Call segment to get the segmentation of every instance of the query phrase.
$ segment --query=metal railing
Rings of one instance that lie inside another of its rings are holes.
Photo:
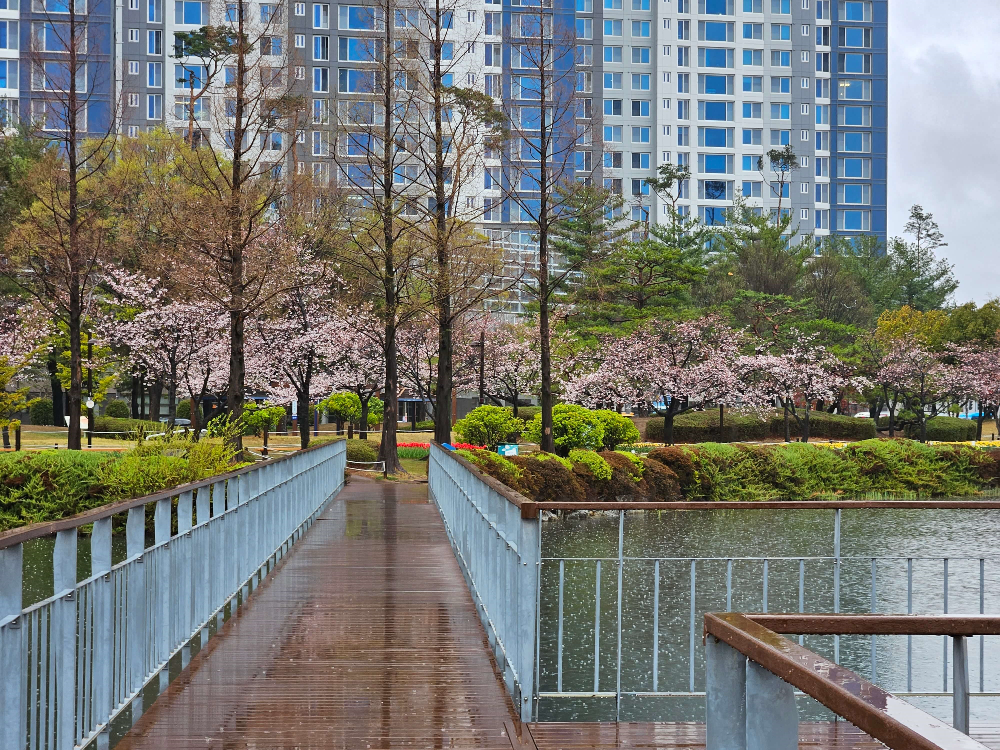
[[[433,442],[430,450],[428,478],[431,498],[440,511],[449,538],[472,595],[509,693],[523,722],[532,719],[537,645],[540,542],[540,524],[532,504],[516,492],[482,474],[462,458]]]
[[[561,703],[594,699],[614,701],[613,718],[621,720],[623,699],[663,699],[704,697],[702,678],[705,659],[701,621],[706,612],[734,610],[734,602],[751,602],[752,608],[805,612],[823,602],[821,611],[841,612],[845,574],[850,575],[851,611],[936,611],[946,614],[955,611],[956,592],[962,594],[962,611],[985,614],[987,582],[1000,578],[1000,559],[984,558],[857,557],[840,555],[840,508],[834,511],[833,555],[808,557],[654,558],[625,556],[625,510],[618,511],[618,554],[614,557],[543,557],[540,562],[540,634],[537,699],[556,709]],[[905,648],[905,696],[941,697],[953,694],[948,681],[949,650],[946,638],[942,648],[942,682],[936,687],[924,681],[914,689],[913,637],[908,635]],[[983,635],[978,639],[978,678],[971,695],[996,697],[1000,693],[987,691],[986,676],[999,665],[993,648],[988,659]],[[879,678],[879,641],[872,635],[863,666],[872,682]],[[914,569],[941,583],[934,592],[914,585]],[[841,663],[841,640],[838,633],[832,643],[832,661]],[[891,648],[895,660],[900,650]]]
[[[110,723],[130,707],[133,723],[141,714],[145,686],[158,679],[161,693],[170,680],[169,663],[177,653],[185,666],[193,640],[204,646],[211,628],[221,624],[228,608],[230,617],[343,486],[347,444],[339,441],[154,495],[120,502],[57,521],[0,533],[0,747],[34,750],[67,750],[92,743],[107,747]],[[22,601],[25,542],[52,537],[53,595],[25,608]],[[78,582],[78,537],[90,523],[90,576]],[[113,528],[117,514],[124,514],[124,559],[113,565]],[[154,505],[152,545],[146,534],[146,506]]]
[[[706,677],[706,750],[727,750],[736,746],[748,750],[799,750],[796,687],[893,750],[987,750],[985,746],[968,736],[969,725],[967,636],[1000,633],[1000,618],[968,617],[851,616],[780,616],[762,617],[733,613],[706,614],[703,620],[707,654]],[[955,659],[954,727],[950,727],[847,669],[832,663],[777,633],[943,635],[952,639]]]

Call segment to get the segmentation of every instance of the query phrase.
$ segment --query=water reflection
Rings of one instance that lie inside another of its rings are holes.
[[[703,612],[723,610],[789,612],[830,612],[834,610],[833,511],[723,510],[627,514],[625,524],[625,557],[622,578],[621,692],[653,692],[655,651],[657,692],[704,691],[704,657],[701,638]],[[912,579],[911,607],[916,615],[944,612],[945,578],[943,557],[948,556],[947,600],[949,613],[980,613],[980,558],[984,558],[982,602],[985,613],[1000,613],[1000,557],[993,558],[1000,533],[1000,511],[922,510],[851,510],[843,513],[839,604],[841,612],[907,613],[908,580]],[[543,558],[564,558],[562,691],[594,692],[596,672],[599,691],[617,691],[618,517],[610,515],[574,521],[548,522],[543,528]],[[942,637],[885,636],[876,638],[875,681],[889,691],[941,692],[950,680],[950,644]],[[542,567],[540,691],[553,693],[557,688],[559,560],[547,559]],[[703,720],[703,697],[625,697],[622,702],[621,720]],[[606,720],[615,718],[614,698],[541,699],[540,715],[543,720]],[[1000,693],[1000,638],[974,638],[969,645],[972,691],[980,689],[980,653],[986,666],[982,687]],[[840,663],[868,678],[872,677],[872,638],[864,635],[839,638]],[[914,703],[948,721],[951,717],[951,698],[912,698]],[[995,698],[973,698],[973,720],[994,717],[1000,704]],[[836,655],[834,637],[805,637],[805,646],[831,659]],[[596,562],[597,557],[603,557],[600,575],[599,648],[594,649]],[[802,702],[805,716],[828,718],[820,709]],[[659,557],[659,611],[654,619],[657,562]],[[873,591],[872,557],[877,557]]]

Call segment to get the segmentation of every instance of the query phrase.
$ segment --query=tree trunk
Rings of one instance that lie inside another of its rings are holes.
[[[665,444],[672,446],[674,441],[673,438],[674,415],[672,412],[665,415],[664,432],[664,436]]]
[[[361,413],[360,434],[359,436],[361,440],[367,440],[368,436],[369,401],[368,397],[361,399]]]
[[[976,437],[976,441],[982,441],[983,425],[985,417],[985,411],[983,403],[979,401],[978,406],[977,426]]]
[[[790,418],[787,400],[783,400],[784,418],[784,440],[786,443],[790,443]]]
[[[344,420],[339,417],[335,419],[336,429],[336,435],[342,435],[344,431],[343,427],[344,425]]]
[[[309,447],[310,436],[310,429],[309,410],[310,404],[308,399],[305,395],[300,393],[297,398],[297,405],[298,423],[300,439],[300,446],[303,450]]]
[[[4,449],[10,449],[11,447],[9,432],[9,427],[6,423],[0,429],[0,433],[2,433],[2,444]]]
[[[723,404],[719,404],[719,430],[720,428],[719,438],[720,442],[726,442],[725,438],[724,427],[724,417],[725,413],[724,410],[725,408]]]
[[[201,404],[204,394],[198,398],[190,397],[190,414],[191,428],[193,432],[192,440],[195,442],[199,441],[201,426]]]
[[[57,361],[55,352],[51,352],[47,362],[47,366],[52,394],[53,411],[52,424],[61,428],[66,426],[64,418],[66,414],[62,386],[57,374]]]
[[[72,277],[69,307],[70,369],[70,386],[68,402],[69,417],[68,446],[69,450],[82,450],[82,441],[81,416],[83,380],[82,355],[82,301],[80,297],[80,282],[78,274],[73,273]],[[75,231],[71,223],[71,232]]]
[[[803,417],[801,426],[802,442],[804,443],[808,443],[810,435],[810,412],[808,408],[806,408]]]
[[[176,413],[177,401],[176,397],[177,393],[176,384],[176,372],[172,372],[171,377],[171,382],[167,385],[168,397],[168,425],[171,427],[175,426],[176,420]]]
[[[348,422],[348,437],[349,441],[354,439],[354,420]]]
[[[401,468],[397,452],[398,408],[398,374],[396,344],[396,328],[394,322],[388,322],[385,327],[385,350],[386,380],[381,443],[379,451],[379,460],[385,462],[385,469],[387,473],[397,473]],[[392,316],[394,320],[395,314],[393,309]]]
[[[149,420],[153,422],[159,422],[160,418],[163,383],[158,377],[149,388]]]
[[[137,372],[133,372],[131,376],[130,401],[130,412],[132,420],[139,419],[139,376]]]

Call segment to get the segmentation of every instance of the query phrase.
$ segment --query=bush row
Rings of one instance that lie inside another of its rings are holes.
[[[976,440],[977,424],[975,420],[944,416],[938,416],[927,419],[926,432],[927,441],[962,442]],[[905,414],[897,418],[897,425],[902,424],[902,430],[897,426],[897,436],[901,431],[908,439],[920,439],[920,426]],[[888,417],[879,418],[879,427],[886,430],[889,425]]]
[[[775,412],[762,419],[752,415],[745,415],[726,411],[723,430],[719,430],[719,414],[717,410],[690,412],[677,416],[674,421],[674,439],[675,443],[742,442],[784,437],[784,416],[782,412]],[[813,411],[810,415],[810,438],[855,441],[875,438],[877,434],[873,420]],[[645,429],[645,439],[650,442],[663,442],[664,421],[662,417],[652,417],[647,423]],[[794,440],[801,434],[794,419],[790,419],[790,433]]]
[[[840,450],[811,444],[739,445],[708,443],[695,447],[659,447],[643,458],[626,452],[572,450],[568,458],[542,454],[505,458],[487,451],[458,451],[488,474],[536,501],[598,502],[627,501],[738,501],[805,500],[879,496],[891,498],[974,495],[996,485],[1000,474],[1000,450],[984,450],[967,446],[931,446],[908,440],[869,440],[853,443]]]
[[[118,500],[149,494],[187,482],[195,481],[232,470],[233,452],[218,441],[201,440],[197,443],[177,439],[170,441],[150,441],[124,453],[113,452],[47,451],[0,454],[0,531],[31,523],[56,520]]]

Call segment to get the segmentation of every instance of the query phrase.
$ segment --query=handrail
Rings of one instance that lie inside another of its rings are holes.
[[[771,623],[786,631],[802,627],[809,633],[828,631],[832,633],[883,631],[918,634],[944,630],[956,632],[956,656],[966,653],[963,665],[956,658],[956,681],[968,678],[965,635],[981,633],[966,622],[975,619],[990,634],[1000,623],[1000,618],[935,617],[923,618],[860,616],[854,619],[868,621],[853,625],[847,622],[852,616],[761,616],[736,613],[708,613],[704,620],[707,656],[707,749],[724,747],[730,738],[742,736],[747,750],[783,750],[797,746],[797,717],[793,687],[807,694],[893,750],[985,750],[985,746],[967,736],[968,726],[967,689],[964,706],[960,706],[962,690],[955,690],[957,728],[953,728],[846,669],[785,638],[761,623]],[[965,709],[964,724],[958,715],[959,709]]]
[[[262,464],[254,463],[239,469],[198,481],[175,486],[149,495],[117,501],[64,518],[53,521],[40,522],[0,532],[0,549],[95,522],[133,508],[176,497],[182,493],[211,486],[215,484],[259,469]],[[329,444],[325,442],[305,449],[286,454],[280,457],[268,460],[267,465],[273,465],[297,455],[300,456]]]
[[[583,510],[605,511],[636,510],[784,510],[806,509],[829,510],[864,509],[1000,509],[1000,500],[993,499],[973,500],[943,500],[880,500],[876,501],[852,500],[776,501],[676,501],[652,502],[643,501],[593,502],[568,502],[556,501],[532,502],[537,510],[562,510],[566,511]]]
[[[1000,617],[994,616],[972,615],[954,616],[819,614],[745,614],[748,619],[776,633],[802,635],[936,635],[958,637],[967,637],[983,635],[1000,635]]]
[[[474,476],[521,510],[521,517],[525,519],[533,519],[538,517],[538,510],[542,505],[526,497],[515,490],[483,472],[480,468],[463,457],[453,450],[449,450],[436,441],[431,441],[432,445],[447,451],[449,456],[471,472]]]

